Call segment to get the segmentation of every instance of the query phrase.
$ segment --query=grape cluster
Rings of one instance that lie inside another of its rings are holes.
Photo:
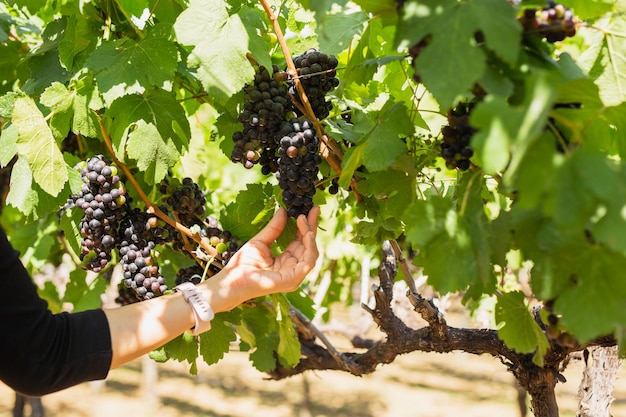
[[[245,96],[242,112],[238,115],[238,120],[243,126],[243,130],[234,133],[232,139],[235,144],[231,154],[231,160],[236,163],[241,162],[248,170],[258,163],[262,166],[262,171],[266,175],[277,170],[275,153],[277,146],[275,138],[283,123],[288,112],[292,111],[292,105],[288,86],[285,81],[286,73],[279,70],[277,66],[273,66],[272,73],[264,66],[260,66],[256,72],[254,82],[244,87]]]
[[[518,19],[525,32],[535,34],[545,39],[550,43],[561,41],[568,37],[573,37],[576,33],[576,24],[572,10],[561,4],[549,1],[547,6],[542,8],[528,8],[524,9],[522,16]]]
[[[192,282],[195,286],[201,282],[204,271],[198,264],[195,264],[190,266],[181,268],[177,271],[175,283],[177,286],[185,282]]]
[[[338,87],[339,81],[336,75],[336,68],[338,64],[337,58],[333,55],[328,55],[312,48],[301,55],[295,56],[293,59],[300,81],[309,101],[314,113],[318,119],[323,119],[328,116],[332,107],[332,103],[325,98],[327,93]],[[299,97],[294,84],[289,88],[290,94],[299,99]]]
[[[446,166],[450,169],[458,168],[459,170],[464,171],[470,167],[470,159],[473,155],[473,150],[470,146],[470,141],[476,130],[469,125],[469,115],[472,107],[470,103],[461,103],[454,109],[450,109],[447,114],[448,124],[442,127],[443,140],[441,144],[441,155],[446,162]]]
[[[166,213],[172,213],[185,227],[198,229],[201,238],[206,238],[215,249],[219,256],[224,266],[240,246],[237,239],[228,231],[222,231],[215,217],[211,216],[206,217],[206,195],[191,178],[187,177],[180,182],[176,179],[170,182],[165,181],[159,188],[164,197],[164,205],[161,209]],[[173,249],[186,254],[184,242],[180,233],[167,225],[166,229],[170,232],[169,237]],[[220,271],[212,264],[208,271],[215,273]]]
[[[221,258],[222,265],[226,265],[231,258],[240,249],[240,244],[237,238],[233,236],[231,232],[226,230],[222,230],[216,218],[210,215],[206,220],[206,227],[202,229],[201,236],[209,238],[209,243],[214,247]]]
[[[339,177],[333,177],[331,181],[331,185],[330,185],[328,190],[329,194],[334,195],[338,193],[339,191]]]
[[[133,209],[120,221],[119,250],[123,270],[124,286],[135,290],[138,300],[150,299],[162,294],[168,289],[164,277],[159,274],[159,269],[156,258],[157,254],[155,250],[156,245],[168,241],[162,235],[168,231],[159,225],[159,220],[154,216],[141,211],[137,209]]]
[[[94,272],[99,272],[110,262],[112,249],[116,247],[117,232],[119,223],[127,211],[126,196],[126,191],[117,172],[117,168],[109,164],[102,155],[98,155],[80,163],[76,167],[80,172],[83,183],[80,193],[71,197],[75,206],[84,211],[80,226],[82,252],[80,256],[81,260],[86,262],[85,268]]]
[[[118,295],[114,301],[118,304],[123,306],[135,303],[140,301],[135,290],[126,286],[124,282],[120,282],[117,287],[118,291]]]
[[[319,153],[319,139],[316,134],[312,122],[304,117],[299,119],[292,119],[290,123],[291,131],[280,139],[279,158],[279,170],[277,174],[279,185],[283,192],[283,201],[290,217],[297,217],[301,214],[307,214],[313,206],[313,197],[316,190],[315,185],[321,160]]]
[[[186,177],[181,181],[175,178],[170,182],[162,184],[160,188],[161,193],[166,196],[165,202],[177,216],[178,221],[189,227],[200,222],[198,220],[204,218],[206,211],[206,195],[193,180],[192,178]]]

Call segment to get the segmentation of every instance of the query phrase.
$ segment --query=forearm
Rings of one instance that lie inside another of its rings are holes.
[[[194,321],[191,309],[180,293],[167,295],[145,302],[134,303],[123,307],[105,310],[111,334],[112,356],[111,368],[116,368],[166,343],[193,326]]]
[[[195,322],[193,313],[189,305],[180,293],[176,292],[146,301],[132,304],[122,307],[105,310],[110,329],[113,356],[111,365],[112,369],[122,365],[163,345],[194,326]],[[244,300],[240,296],[236,296],[229,286],[229,276],[223,271],[196,287],[216,313],[229,310]]]

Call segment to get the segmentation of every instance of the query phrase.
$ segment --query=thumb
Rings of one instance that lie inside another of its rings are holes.
[[[283,230],[286,224],[287,220],[287,213],[285,209],[281,207],[274,215],[268,224],[256,235],[251,240],[259,241],[268,246],[269,246],[279,237]]]

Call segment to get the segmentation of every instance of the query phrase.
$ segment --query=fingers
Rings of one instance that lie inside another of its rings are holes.
[[[312,231],[315,237],[317,232],[317,228],[319,219],[320,207],[315,205],[309,212],[307,216],[300,215],[297,220],[298,229],[301,236],[305,236],[307,232]]]
[[[298,221],[298,225],[299,231],[302,237],[302,243],[304,247],[303,259],[302,259],[309,269],[313,267],[319,255],[316,243],[316,234],[320,210],[319,206],[314,206],[310,211],[306,219],[304,215],[299,216]]]
[[[287,211],[283,208],[279,208],[270,221],[252,240],[260,241],[265,245],[269,246],[279,237],[283,230],[286,224],[287,220]]]

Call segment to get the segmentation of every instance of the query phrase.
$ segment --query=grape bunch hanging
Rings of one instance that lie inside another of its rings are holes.
[[[119,253],[123,270],[124,283],[126,287],[135,290],[138,299],[150,299],[163,294],[168,288],[164,277],[160,275],[157,259],[156,245],[167,243],[167,235],[163,238],[163,232],[159,233],[158,219],[154,215],[150,215],[136,208],[128,212],[121,222],[119,233]]]
[[[443,138],[441,145],[441,157],[445,160],[447,168],[452,169],[457,168],[462,171],[469,169],[470,165],[470,159],[473,155],[474,151],[470,146],[470,142],[472,137],[476,131],[469,123],[469,117],[472,107],[471,103],[460,103],[456,108],[448,110],[447,115],[448,124],[442,127],[441,131]]]
[[[161,185],[160,190],[163,195],[163,204],[161,208],[163,212],[176,219],[187,227],[197,232],[201,238],[206,239],[220,257],[220,262],[222,266],[226,265],[230,259],[239,249],[241,245],[240,240],[227,230],[223,230],[214,216],[206,216],[206,195],[191,178],[184,178],[181,183],[177,178],[170,181],[164,181]],[[193,258],[193,248],[188,245],[179,231],[170,226],[165,225],[169,232],[168,237],[173,249]],[[221,269],[210,261],[207,272],[212,275],[216,273]]]
[[[159,246],[170,246],[197,261],[193,254],[196,249],[189,241],[185,241],[178,230],[155,215],[134,207],[115,166],[110,164],[101,154],[80,163],[75,167],[80,173],[83,183],[80,192],[71,196],[62,211],[73,207],[83,211],[80,222],[81,242],[81,260],[85,269],[98,273],[103,271],[111,261],[114,253],[118,254],[124,277],[120,284],[118,302],[124,304],[154,298],[168,291],[165,277],[160,274],[158,262]],[[218,265],[226,265],[228,261],[240,247],[239,240],[229,232],[222,230],[214,217],[206,215],[206,195],[191,178],[184,178],[182,182],[177,179],[165,181],[159,188],[163,202],[162,211],[188,228],[193,229],[214,248],[219,257],[210,262],[206,272],[196,263],[194,270],[200,269],[202,276],[215,274],[221,269]],[[197,281],[196,276],[191,281]]]
[[[234,145],[230,161],[242,164],[249,169],[258,164],[264,175],[275,174],[279,180],[279,185],[283,192],[283,201],[291,217],[296,217],[300,214],[307,214],[313,205],[312,201],[316,190],[317,175],[321,161],[319,154],[320,139],[317,135],[313,122],[305,117],[301,110],[302,101],[295,84],[286,71],[281,71],[275,64],[270,71],[263,66],[258,66],[253,83],[245,86],[243,108],[238,117],[243,129],[234,133],[232,137]],[[294,57],[293,61],[297,71],[297,75],[317,119],[322,119],[328,116],[333,104],[326,100],[326,95],[340,84],[336,76],[337,58],[333,55],[327,55],[315,49],[309,49],[302,54]]]
[[[232,138],[235,143],[231,156],[232,162],[241,162],[248,170],[258,163],[262,165],[262,172],[266,175],[277,170],[275,154],[277,146],[275,138],[285,120],[286,114],[293,110],[287,84],[281,80],[284,74],[274,65],[271,72],[261,65],[258,69],[253,83],[244,87],[245,92],[243,110],[238,117],[238,121],[243,125],[243,130],[234,133]]]
[[[540,8],[525,8],[522,15],[518,20],[526,33],[530,33],[546,39],[547,43],[553,43],[562,41],[568,37],[573,37],[576,33],[576,23],[572,10],[561,4],[549,1],[547,6]]]
[[[279,171],[277,175],[280,187],[283,191],[283,201],[287,208],[289,216],[295,218],[302,214],[307,214],[313,206],[313,197],[316,191],[315,184],[321,159],[319,152],[319,139],[315,133],[313,123],[304,117],[300,119],[293,119],[290,123],[291,130],[280,139],[279,160]]]
[[[83,214],[80,225],[82,251],[80,255],[81,261],[86,261],[86,268],[95,272],[99,272],[106,267],[111,260],[111,254],[118,241],[118,227],[128,208],[126,198],[126,190],[117,172],[117,168],[109,164],[102,155],[97,155],[77,165],[83,184],[80,192],[71,197],[73,205],[83,210]]]
[[[328,116],[332,107],[332,103],[326,100],[326,94],[338,87],[339,81],[336,75],[336,68],[338,64],[337,58],[333,55],[328,55],[320,52],[315,49],[309,49],[304,54],[294,57],[293,61],[298,73],[299,79],[306,94],[314,113],[318,119],[323,119]],[[292,81],[289,92],[298,102],[301,102],[295,86]]]

